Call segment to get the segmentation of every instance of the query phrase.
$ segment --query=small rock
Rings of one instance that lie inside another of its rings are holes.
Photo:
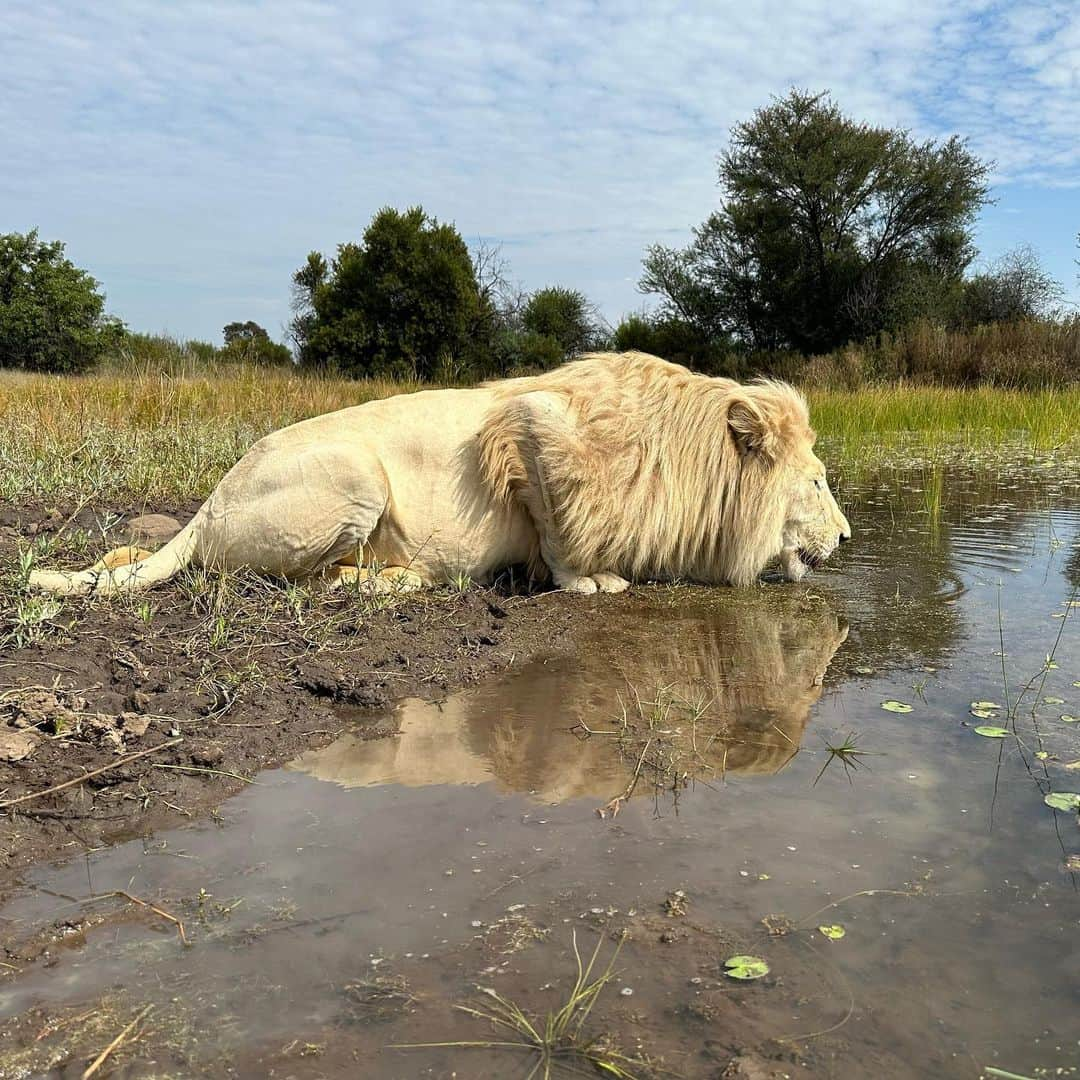
[[[29,731],[11,730],[2,730],[0,734],[0,761],[13,762],[21,760],[29,756],[36,747],[38,739],[35,733]]]
[[[191,754],[191,759],[195,764],[203,766],[214,766],[220,763],[224,758],[224,750],[219,746],[215,744],[207,744],[206,746],[193,750]]]
[[[126,526],[127,537],[130,543],[137,545],[147,544],[154,545],[163,545],[177,535],[182,527],[176,519],[168,515],[156,514],[146,514],[131,519]]]
[[[782,1068],[775,1067],[766,1060],[750,1053],[743,1053],[730,1061],[721,1075],[727,1080],[772,1080],[784,1074]]]
[[[151,721],[149,717],[130,712],[121,713],[120,719],[125,737],[140,738],[145,735],[150,726]]]
[[[147,712],[151,703],[150,695],[141,690],[136,690],[130,696],[128,700],[132,711],[137,712]]]

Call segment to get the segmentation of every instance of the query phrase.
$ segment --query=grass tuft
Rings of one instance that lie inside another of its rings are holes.
[[[564,1004],[544,1017],[531,1016],[518,1005],[490,988],[478,988],[485,999],[484,1004],[455,1006],[458,1010],[492,1025],[499,1034],[511,1038],[394,1045],[399,1049],[432,1048],[509,1049],[521,1050],[535,1056],[535,1062],[525,1078],[549,1080],[556,1068],[578,1073],[586,1064],[602,1075],[621,1080],[639,1080],[650,1065],[643,1059],[621,1053],[606,1036],[587,1036],[584,1027],[601,992],[616,977],[614,966],[622,946],[620,941],[603,970],[599,970],[598,959],[604,938],[599,938],[589,961],[583,962],[574,932],[572,941],[577,970],[574,984]]]

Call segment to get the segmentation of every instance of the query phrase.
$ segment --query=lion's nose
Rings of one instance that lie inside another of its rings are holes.
[[[851,537],[850,533],[840,533],[839,538],[839,543],[842,544],[850,541]]]

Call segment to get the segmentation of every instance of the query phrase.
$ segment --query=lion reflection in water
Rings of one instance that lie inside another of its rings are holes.
[[[656,698],[710,703],[696,727],[692,775],[709,782],[727,773],[772,775],[797,754],[811,710],[821,696],[828,665],[848,634],[846,623],[820,598],[790,595],[787,589],[764,588],[705,610],[676,613],[653,606],[638,612],[571,663],[534,664],[509,681],[454,696],[440,705],[410,700],[400,706],[401,732],[396,737],[370,742],[348,735],[322,749],[305,753],[288,767],[348,787],[392,783],[413,786],[495,783],[504,790],[524,792],[549,804],[581,797],[609,798],[630,780],[644,739],[622,742],[608,734],[574,739],[571,728],[611,731],[619,726],[622,707],[637,723],[639,694],[644,712]],[[658,726],[668,730],[681,725],[684,750],[691,742],[684,711],[675,706]]]

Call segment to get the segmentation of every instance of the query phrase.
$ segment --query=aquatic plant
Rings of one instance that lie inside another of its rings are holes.
[[[501,1049],[524,1051],[535,1056],[535,1062],[525,1078],[549,1080],[556,1068],[576,1072],[587,1064],[601,1074],[621,1080],[638,1080],[651,1065],[640,1057],[623,1054],[603,1035],[588,1036],[584,1027],[601,992],[615,977],[615,964],[623,942],[618,943],[603,971],[599,970],[598,959],[604,939],[599,937],[589,961],[583,962],[574,932],[572,943],[577,973],[568,997],[559,1009],[549,1012],[542,1018],[529,1013],[491,988],[477,988],[485,1000],[482,1004],[457,1004],[458,1011],[491,1024],[499,1033],[509,1034],[513,1038],[493,1040],[468,1040],[426,1043],[394,1044],[397,1049],[435,1048]]]

